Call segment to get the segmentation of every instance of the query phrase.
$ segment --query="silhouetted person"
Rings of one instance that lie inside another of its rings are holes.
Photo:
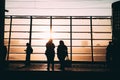
[[[0,68],[3,69],[6,67],[6,61],[5,63],[6,60],[7,50],[6,46],[2,45],[0,47]]]
[[[30,65],[30,56],[33,51],[33,50],[30,44],[28,43],[26,43],[26,47],[27,47],[25,51],[26,51],[26,60],[25,65],[28,66]]]
[[[64,70],[64,69],[65,65],[64,67],[65,61],[65,57],[68,56],[67,46],[66,46],[62,40],[60,40],[59,43],[57,50],[57,56],[60,62],[60,69]]]
[[[111,68],[112,64],[112,54],[114,53],[113,50],[113,43],[111,42],[110,41],[106,49],[106,59],[107,67],[110,68]]]
[[[52,70],[54,70],[54,63],[55,51],[54,50],[55,46],[52,39],[50,39],[46,44],[46,49],[45,54],[47,58],[47,68],[49,72],[50,68],[50,62],[52,65]]]
[[[115,71],[120,71],[120,43],[119,39],[114,41],[114,45],[113,49],[114,51],[112,55],[112,70]]]

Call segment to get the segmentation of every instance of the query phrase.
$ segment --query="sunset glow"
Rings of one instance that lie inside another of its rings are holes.
[[[9,51],[10,52],[9,56],[9,60],[25,60],[25,51],[24,51],[26,47],[25,44],[31,40],[31,44],[34,50],[33,54],[31,56],[31,60],[38,60],[45,61],[46,59],[45,55],[44,55],[46,47],[45,46],[46,42],[51,38],[52,38],[55,45],[55,52],[57,52],[57,47],[59,44],[59,40],[63,40],[67,46],[70,59],[72,59],[72,61],[92,61],[92,58],[94,58],[94,61],[105,61],[106,47],[111,39],[112,39],[111,16],[111,5],[114,1],[118,1],[116,0],[6,0],[6,9],[10,10],[8,11],[10,12],[5,13],[6,17],[5,22],[5,41],[4,41],[7,46],[10,44]],[[12,27],[11,30],[11,36],[10,33],[10,23]],[[55,57],[55,61],[57,61],[58,60],[56,54]],[[32,28],[31,31],[31,36],[30,33],[30,27]]]
[[[106,47],[111,39],[112,35],[111,34],[111,22],[110,17],[106,17],[102,19],[99,19],[99,17],[93,17],[92,20],[92,25],[91,27],[90,24],[90,17],[84,17],[84,18],[76,16],[77,17],[72,17],[72,26],[71,24],[70,26],[71,22],[69,15],[68,17],[61,16],[63,17],[53,16],[52,19],[49,17],[43,19],[42,17],[38,16],[38,18],[34,18],[34,16],[33,15],[32,23],[31,44],[34,50],[33,54],[31,56],[31,60],[46,60],[44,53],[45,53],[45,45],[47,41],[51,38],[53,39],[53,43],[55,44],[55,52],[57,52],[57,47],[59,44],[59,40],[63,40],[67,46],[68,48],[69,57],[71,57],[71,52],[72,54],[72,60],[75,61],[91,61],[92,59],[92,52],[95,61],[105,61],[105,59]],[[10,50],[9,59],[12,60],[25,60],[25,53],[24,51],[26,47],[25,45],[28,41],[29,43],[30,29],[30,18],[26,19],[22,18],[14,18],[13,16],[12,21],[11,37],[10,42]],[[6,19],[5,20],[5,25],[6,23],[5,30],[5,44],[8,45],[10,34],[9,29],[10,31],[10,18]],[[58,56],[55,56],[55,60],[58,60],[57,57]],[[92,50],[91,45],[93,45],[93,53]],[[18,58],[18,56],[21,56],[21,58]],[[92,34],[91,35],[91,30],[92,30]],[[91,39],[93,39],[92,43],[91,40]]]

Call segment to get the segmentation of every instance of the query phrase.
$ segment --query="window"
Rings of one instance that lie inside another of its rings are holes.
[[[6,14],[5,23],[5,28],[4,35],[5,33],[4,39],[5,45],[9,47],[7,47],[9,53],[8,58],[8,60],[21,60],[21,61],[25,60],[25,57],[26,55],[24,50],[26,49],[26,43],[30,41],[34,51],[32,55],[31,53],[31,61],[46,61],[45,53],[45,49],[46,49],[45,45],[49,38],[52,37],[55,45],[55,52],[57,52],[57,47],[59,43],[59,40],[63,40],[67,46],[70,59],[73,61],[97,61],[105,61],[106,47],[111,39],[112,39],[111,28],[111,17],[107,16],[7,16]],[[58,61],[57,56],[56,54],[55,57],[55,61]]]

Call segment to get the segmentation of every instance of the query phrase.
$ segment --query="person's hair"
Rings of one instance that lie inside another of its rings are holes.
[[[27,46],[31,45],[29,44],[31,43],[26,43]]]
[[[51,44],[53,40],[51,39],[49,39],[49,41]]]
[[[64,43],[61,39],[60,41],[60,45],[64,45]]]

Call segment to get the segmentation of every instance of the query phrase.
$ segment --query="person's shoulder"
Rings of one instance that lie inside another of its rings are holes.
[[[55,44],[53,43],[51,44],[55,46]]]
[[[63,46],[68,47],[66,45]]]

